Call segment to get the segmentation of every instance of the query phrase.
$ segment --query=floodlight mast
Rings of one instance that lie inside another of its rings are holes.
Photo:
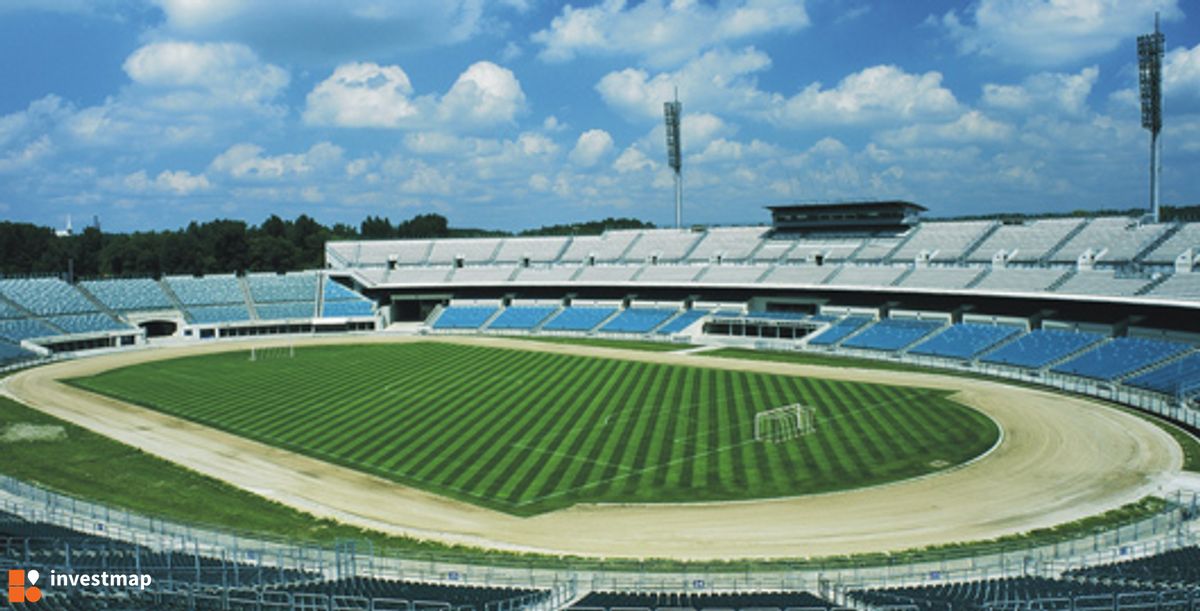
[[[1162,60],[1164,53],[1165,37],[1159,30],[1159,17],[1156,12],[1154,33],[1138,37],[1139,84],[1141,107],[1142,127],[1151,132],[1150,170],[1150,205],[1153,222],[1160,222],[1160,208],[1161,148],[1159,137],[1162,127]]]
[[[674,101],[664,103],[664,112],[666,132],[666,140],[669,165],[674,172],[675,184],[675,224],[677,229],[682,227],[682,193],[680,128],[681,118],[681,104],[678,99],[677,87]]]

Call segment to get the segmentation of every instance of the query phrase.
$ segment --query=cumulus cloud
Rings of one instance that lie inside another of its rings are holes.
[[[569,155],[570,160],[579,166],[588,167],[595,165],[613,149],[613,139],[609,133],[600,129],[591,129],[580,134],[575,146]]]
[[[1078,73],[1058,73],[1042,72],[1027,78],[1019,85],[984,84],[983,89],[982,103],[991,108],[1008,111],[1026,112],[1035,109],[1042,113],[1049,110],[1071,114],[1083,113],[1087,107],[1087,100],[1099,76],[1099,70],[1095,65],[1083,69]]]
[[[248,143],[235,144],[217,156],[210,164],[210,169],[215,172],[225,174],[236,179],[273,180],[309,175],[323,171],[342,168],[344,149],[329,142],[321,142],[312,146],[308,151],[301,153],[290,153],[273,156],[263,155],[264,149],[260,146]]]
[[[607,73],[597,84],[596,89],[607,104],[628,116],[635,118],[661,117],[664,102],[674,99],[676,88],[688,108],[711,111],[726,111],[759,107],[767,103],[769,96],[758,90],[754,75],[771,67],[771,59],[764,53],[751,47],[739,51],[717,50],[710,51],[688,62],[677,70],[652,75],[644,69],[632,68]]]
[[[1155,12],[1161,12],[1164,19],[1171,20],[1183,17],[1176,0],[979,0],[961,13],[951,10],[937,20],[945,31],[956,43],[961,53],[986,55],[1004,61],[1039,66],[1060,66],[1084,60],[1112,51],[1152,26]]]
[[[370,62],[344,64],[335,69],[332,75],[314,87],[307,97],[303,118],[307,124],[351,128],[405,128],[428,127],[435,124],[448,128],[460,125],[479,127],[513,122],[518,113],[524,109],[525,97],[519,82],[511,71],[490,62],[482,61],[470,66],[461,74],[447,93],[439,99],[432,95],[414,96],[414,89],[406,73],[400,66],[382,66]]]
[[[120,191],[142,194],[147,193],[164,193],[183,196],[196,192],[210,189],[211,185],[207,178],[204,174],[195,175],[185,170],[171,171],[165,170],[159,173],[155,178],[151,179],[145,170],[140,170],[123,177],[119,182]]]
[[[613,163],[612,168],[621,174],[626,174],[645,170],[656,171],[659,165],[647,157],[645,153],[635,146],[630,146],[623,151]]]
[[[153,0],[161,9],[165,20],[159,29],[167,35],[197,40],[239,41],[262,50],[269,56],[320,64],[370,56],[400,48],[426,48],[462,42],[478,32],[483,21],[485,6],[483,0],[399,0],[387,2],[376,0],[345,0],[337,2],[322,0],[257,0],[250,2],[235,0]]]
[[[892,65],[880,65],[868,68],[843,78],[836,87],[825,89],[820,82],[811,84],[797,94],[784,100],[777,95],[766,112],[767,119],[778,125],[789,127],[803,127],[822,124],[854,124],[905,121],[942,117],[958,112],[960,107],[953,93],[942,85],[942,73],[932,71],[921,74],[912,74]]]
[[[1001,141],[1010,137],[1013,132],[1012,126],[990,118],[978,110],[970,110],[954,121],[937,124],[920,124],[883,132],[878,139],[886,145],[896,147],[910,146],[918,144],[941,143],[971,143],[985,141]]]
[[[532,35],[531,40],[542,47],[538,57],[549,62],[569,61],[578,55],[637,55],[647,65],[664,66],[678,63],[708,48],[767,33],[796,31],[810,24],[803,2],[792,0],[742,0],[714,5],[686,0],[648,0],[638,3],[629,3],[624,0],[607,0],[591,7],[578,8],[568,5],[552,21],[549,27]]]
[[[168,41],[148,44],[138,49],[125,60],[123,68],[135,84],[154,91],[156,105],[183,110],[200,107],[227,106],[256,107],[276,97],[287,86],[289,79],[288,72],[279,67],[261,62],[251,49],[243,45],[231,43],[201,43]]]

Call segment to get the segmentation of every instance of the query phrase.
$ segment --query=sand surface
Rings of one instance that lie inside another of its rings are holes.
[[[647,361],[956,390],[955,399],[994,418],[1003,431],[1002,441],[985,456],[962,467],[911,480],[858,490],[784,499],[704,504],[582,505],[530,518],[519,518],[439,496],[67,386],[58,380],[148,361],[218,351],[247,350],[251,343],[233,342],[128,351],[54,364],[21,372],[6,379],[7,392],[27,405],[224,481],[313,514],[387,532],[495,548],[589,555],[691,559],[797,557],[901,550],[936,544],[986,539],[1057,524],[1106,511],[1155,492],[1178,475],[1184,457],[1172,438],[1150,423],[1086,400],[992,382],[943,375],[811,366],[480,337],[423,338],[377,335],[296,340],[295,344],[445,341]],[[279,344],[276,339],[257,341],[256,345]]]

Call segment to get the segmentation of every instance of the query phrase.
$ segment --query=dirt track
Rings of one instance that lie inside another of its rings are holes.
[[[693,559],[817,556],[906,549],[934,544],[986,539],[1069,521],[1108,510],[1151,493],[1181,469],[1183,453],[1171,437],[1147,422],[1085,400],[991,382],[938,375],[822,367],[472,337],[436,340],[673,363],[958,390],[957,399],[991,416],[1004,430],[1003,440],[989,455],[967,466],[931,476],[873,488],[788,499],[694,505],[586,505],[524,519],[461,503],[70,387],[55,381],[146,361],[206,352],[248,349],[245,342],[132,351],[55,364],[22,372],[6,380],[8,392],[30,406],[230,483],[312,513],[379,530],[453,542],[501,548],[589,555]],[[426,341],[430,338],[375,336],[305,339],[304,344]]]

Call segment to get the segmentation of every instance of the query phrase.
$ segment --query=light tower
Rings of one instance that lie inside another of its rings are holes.
[[[1154,33],[1138,37],[1139,84],[1141,104],[1141,126],[1151,131],[1150,180],[1150,204],[1152,220],[1156,223],[1160,221],[1159,192],[1160,188],[1161,166],[1159,135],[1162,128],[1162,60],[1164,53],[1165,36],[1159,31],[1159,18],[1156,12]]]
[[[682,227],[682,182],[681,169],[682,163],[680,138],[681,104],[678,99],[677,88],[674,101],[664,103],[664,110],[668,159],[668,164],[674,172],[675,184],[675,224],[677,229]]]

